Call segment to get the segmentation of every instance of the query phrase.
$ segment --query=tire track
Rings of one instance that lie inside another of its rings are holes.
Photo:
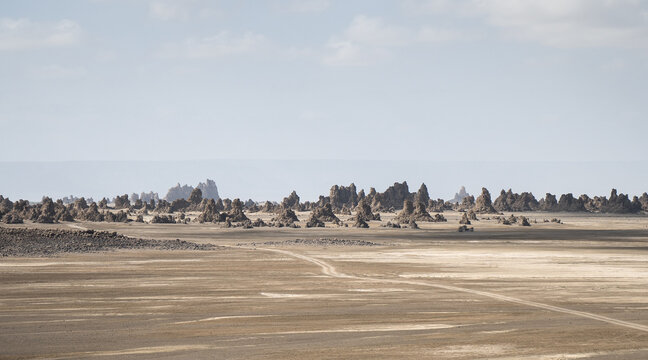
[[[439,284],[421,281],[389,279],[384,279],[368,277],[350,275],[338,272],[334,266],[316,258],[286,250],[263,248],[257,248],[257,250],[264,250],[283,254],[312,263],[321,267],[323,274],[331,277],[351,279],[382,283],[414,285],[442,289],[446,290],[471,294],[486,297],[497,300],[541,309],[586,318],[641,331],[648,332],[648,326],[612,318],[605,316],[587,312],[575,310],[543,303],[522,299],[490,292],[449,285]]]

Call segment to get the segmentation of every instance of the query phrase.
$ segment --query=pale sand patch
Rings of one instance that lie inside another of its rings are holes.
[[[445,357],[486,356],[500,355],[508,352],[509,353],[515,349],[514,345],[506,344],[487,344],[485,345],[468,345],[448,346],[433,350],[432,353],[436,355],[441,355]]]
[[[173,346],[165,346],[147,347],[107,351],[83,352],[58,355],[57,357],[46,357],[50,359],[59,359],[82,356],[83,357],[88,356],[92,357],[109,356],[120,356],[129,355],[148,354],[167,353],[180,351],[197,350],[205,350],[222,348],[223,347],[218,347],[206,345],[177,345]]]
[[[386,292],[413,292],[417,290],[408,289],[394,288],[375,288],[373,289],[350,289],[347,291],[354,292],[377,292],[381,293]]]
[[[288,331],[284,332],[262,333],[258,335],[277,335],[300,334],[323,333],[337,333],[360,332],[383,332],[406,331],[434,330],[452,328],[457,327],[457,325],[439,324],[396,324],[386,325],[370,324],[368,325],[361,325],[336,329],[309,330],[301,331]]]
[[[227,319],[246,318],[259,318],[275,316],[276,315],[234,315],[230,316],[222,316],[212,317],[194,320],[178,322],[174,322],[174,324],[182,324],[197,323],[202,322],[215,321]]]
[[[339,297],[342,295],[338,294],[295,294],[281,293],[277,293],[261,292],[260,294],[263,296],[271,298],[326,298]]]

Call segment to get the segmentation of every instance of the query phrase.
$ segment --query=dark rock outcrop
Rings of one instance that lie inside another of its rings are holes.
[[[289,209],[298,210],[299,208],[300,202],[300,198],[297,194],[296,191],[292,191],[290,195],[289,196],[284,198],[281,204],[281,207]]]
[[[380,215],[372,213],[372,208],[367,204],[366,199],[360,200],[355,210],[356,214],[353,219],[360,219],[364,221],[380,220]]]
[[[227,216],[227,220],[231,221],[232,222],[242,222],[248,220],[249,220],[245,214],[244,215],[243,207],[243,203],[239,200],[241,199],[235,198],[231,203],[231,209],[228,213]]]
[[[475,200],[475,204],[472,210],[477,213],[498,213],[493,206],[491,201],[491,197],[489,192],[486,188],[482,188],[482,192],[480,196]]]
[[[459,221],[460,224],[469,225],[471,224],[471,222],[468,217],[467,214],[468,213],[463,213],[463,214],[460,220]]]
[[[279,211],[278,215],[271,220],[273,226],[280,227],[299,227],[294,223],[300,220],[292,209],[282,206]]]
[[[359,201],[357,192],[355,184],[351,183],[348,187],[335,185],[330,189],[329,201],[331,205],[334,209],[340,209],[344,206],[351,208],[355,207]]]
[[[405,200],[413,200],[413,194],[410,194],[407,182],[403,181],[402,183],[395,182],[394,185],[389,187],[382,193],[378,193],[375,195],[371,206],[374,211],[397,209],[401,209]]]

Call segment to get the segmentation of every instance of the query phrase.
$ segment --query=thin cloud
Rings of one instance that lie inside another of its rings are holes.
[[[435,43],[440,43],[455,40],[461,37],[459,33],[455,31],[427,26],[423,26],[418,28],[389,24],[379,17],[371,17],[364,15],[357,15],[345,30],[342,36],[332,37],[326,45],[328,53],[323,60],[326,65],[343,66],[354,66],[365,65],[383,60],[391,56],[393,49]]]
[[[0,51],[23,50],[72,46],[77,44],[81,41],[82,35],[81,27],[76,23],[70,20],[63,20],[53,23],[45,23],[35,22],[25,18],[16,19],[6,18],[0,19]]]
[[[204,59],[212,59],[230,56],[240,55],[254,52],[259,50],[265,46],[267,41],[264,35],[248,32],[238,35],[232,34],[227,31],[223,31],[215,35],[199,38],[189,38],[177,43],[169,43],[163,46],[158,55],[162,57],[173,58]]]

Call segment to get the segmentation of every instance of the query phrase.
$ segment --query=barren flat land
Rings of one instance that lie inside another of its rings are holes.
[[[528,213],[532,227],[506,226],[485,218],[473,222],[474,232],[457,232],[459,213],[445,212],[448,223],[420,223],[421,230],[380,228],[380,222],[371,222],[369,229],[336,227],[316,228],[222,228],[215,224],[75,223],[2,225],[12,227],[107,230],[142,239],[173,240],[219,245],[206,250],[125,249],[87,253],[62,253],[49,256],[11,256],[0,258],[0,359],[132,358],[181,359],[326,359],[336,358],[379,359],[409,358],[454,359],[648,359],[648,216]],[[543,222],[558,216],[564,224]],[[384,213],[383,225],[394,215]],[[298,213],[303,220],[309,213]]]

